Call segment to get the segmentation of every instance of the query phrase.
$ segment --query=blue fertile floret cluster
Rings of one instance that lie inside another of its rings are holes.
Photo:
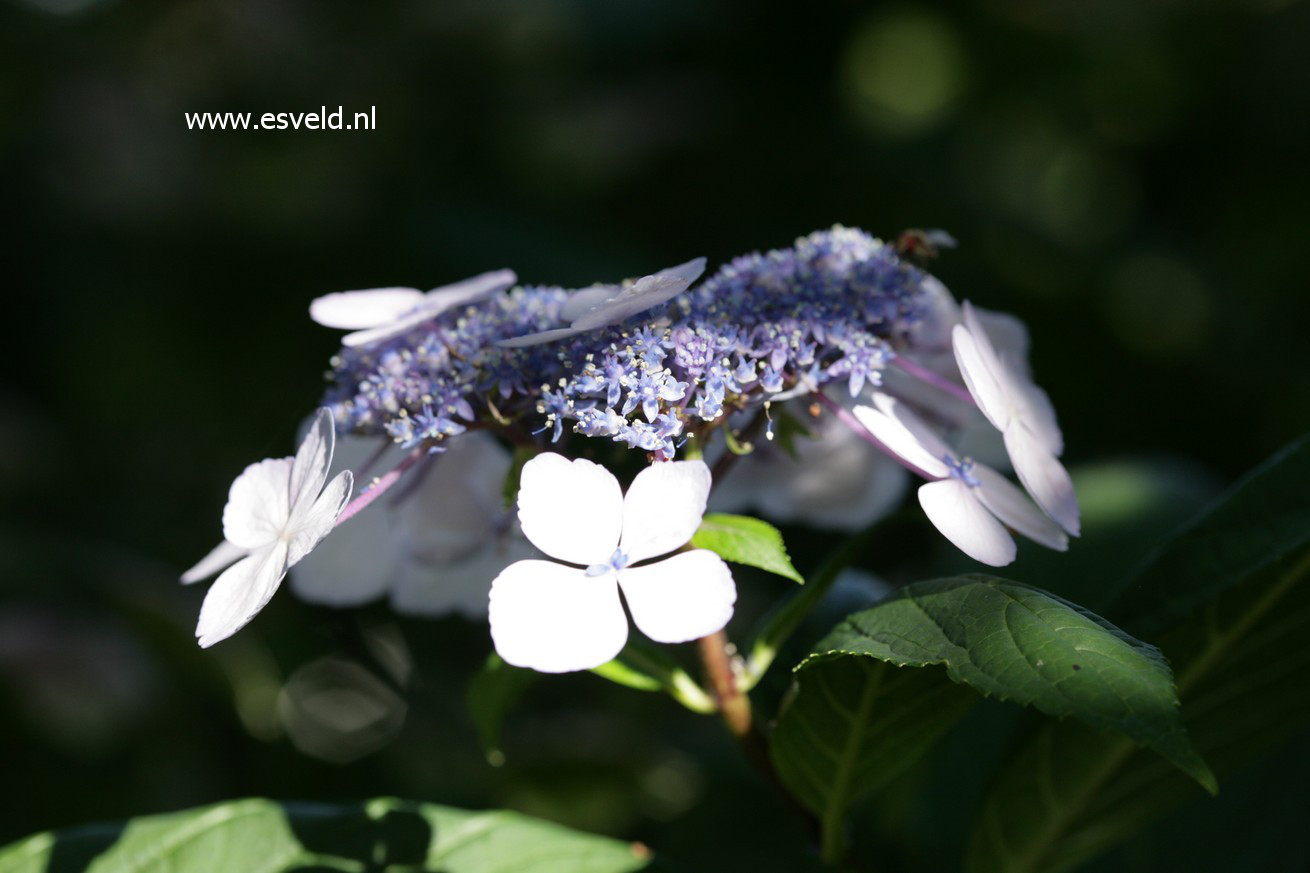
[[[335,357],[327,399],[342,430],[388,434],[400,445],[434,445],[473,426],[544,432],[557,441],[566,431],[613,440],[670,459],[685,435],[711,430],[729,415],[789,392],[811,390],[839,380],[855,395],[867,384],[877,385],[891,356],[909,346],[927,305],[922,271],[898,257],[892,247],[861,231],[840,226],[803,237],[790,248],[741,256],[682,294],[620,323],[556,341],[519,348],[498,347],[497,342],[562,326],[561,310],[571,292],[559,288],[526,286],[441,315],[409,333],[372,346],[345,348]]]

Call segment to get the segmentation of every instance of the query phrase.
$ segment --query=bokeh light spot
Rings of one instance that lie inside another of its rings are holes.
[[[1163,253],[1144,253],[1126,259],[1116,267],[1110,279],[1106,300],[1110,324],[1122,342],[1133,350],[1163,357],[1184,357],[1199,350],[1209,337],[1213,308],[1210,295],[1197,271],[1184,260]]]
[[[849,113],[876,135],[892,138],[910,138],[923,134],[950,116],[957,104],[964,87],[966,62],[958,36],[947,21],[932,14],[904,11],[871,19],[860,27],[847,47],[842,71]]]

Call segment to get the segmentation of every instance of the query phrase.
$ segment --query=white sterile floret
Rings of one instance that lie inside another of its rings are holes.
[[[1079,508],[1071,479],[1058,458],[1063,450],[1063,441],[1052,404],[1046,394],[1027,377],[1016,364],[1003,358],[998,354],[976,312],[967,301],[962,306],[963,323],[954,327],[952,337],[955,356],[964,381],[982,413],[1003,436],[1010,460],[1021,482],[1043,510],[1073,536],[1079,534]]]
[[[570,322],[570,326],[526,335],[498,342],[498,346],[505,348],[521,348],[567,338],[618,323],[671,299],[686,290],[705,270],[707,259],[700,257],[623,285],[596,285],[574,292],[560,309],[560,318]]]
[[[184,583],[196,582],[226,568],[209,590],[203,603],[196,633],[201,647],[208,647],[234,634],[254,617],[270,600],[290,567],[306,556],[332,530],[354,487],[352,473],[347,469],[328,482],[334,446],[334,426],[330,410],[322,409],[293,458],[269,459],[249,466],[232,484],[223,514],[224,542],[181,577]]]
[[[518,280],[512,270],[497,270],[424,292],[411,288],[384,288],[333,293],[316,299],[310,305],[311,319],[326,327],[353,330],[342,339],[345,346],[360,346],[383,341],[406,332],[452,308],[480,301],[509,288]]]
[[[860,405],[853,410],[860,422],[892,452],[933,479],[919,488],[919,501],[929,519],[947,539],[975,560],[995,567],[1011,563],[1016,555],[1016,545],[1006,526],[1047,547],[1062,551],[1068,547],[1065,533],[1034,505],[1015,485],[991,468],[959,457],[909,408],[886,394],[874,394],[875,408]]]
[[[354,607],[389,594],[392,607],[400,613],[433,617],[454,612],[470,618],[486,618],[489,581],[511,562],[535,554],[519,531],[514,515],[503,507],[502,489],[511,461],[510,454],[485,431],[472,431],[449,441],[448,450],[425,461],[429,466],[411,471],[412,482],[397,486],[395,498],[379,501],[360,514],[290,572],[292,590],[303,600],[334,607]],[[383,471],[396,466],[405,454],[393,446],[381,451],[378,439],[344,435],[337,444],[337,464],[362,472],[370,466]]]
[[[685,546],[701,523],[710,489],[710,471],[702,461],[660,462],[638,473],[625,498],[615,477],[598,464],[546,452],[529,461],[522,470],[518,504],[519,519],[526,537],[552,560],[523,560],[509,566],[493,581],[489,601],[490,628],[496,650],[507,663],[546,672],[563,672],[594,668],[616,657],[628,638],[628,625],[620,597],[620,590],[637,627],[652,640],[668,643],[685,642],[723,629],[732,614],[737,592],[730,570],[718,555],[699,548],[639,566],[634,565]]]

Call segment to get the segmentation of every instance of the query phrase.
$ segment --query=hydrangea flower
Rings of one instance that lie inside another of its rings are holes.
[[[512,270],[499,270],[486,273],[424,293],[412,288],[386,288],[332,293],[316,299],[310,305],[311,318],[323,326],[353,330],[342,339],[345,346],[359,346],[383,341],[402,334],[455,307],[477,302],[510,288],[518,279]]]
[[[363,434],[387,434],[400,443],[456,438],[470,422],[545,434],[550,441],[562,440],[568,431],[589,438],[619,442],[668,460],[689,436],[705,436],[729,416],[794,390],[807,391],[837,379],[857,392],[880,383],[887,363],[912,346],[915,328],[924,313],[923,272],[900,258],[892,247],[858,230],[837,227],[798,239],[793,247],[737,258],[694,287],[667,297],[702,268],[698,260],[636,282],[615,296],[613,287],[570,292],[560,288],[526,286],[444,313],[384,342],[344,348],[333,361],[332,386],[326,398],[343,429]],[[651,306],[639,319],[609,324]]]
[[[665,302],[686,290],[705,271],[706,259],[702,257],[640,278],[626,285],[597,285],[571,293],[560,308],[559,317],[570,322],[569,327],[549,330],[501,341],[497,345],[503,348],[520,348],[560,340],[619,323]]]
[[[616,657],[628,638],[628,624],[620,598],[620,590],[637,627],[654,641],[670,643],[691,640],[723,629],[732,614],[737,593],[730,570],[719,556],[703,548],[687,551],[650,563],[640,564],[685,546],[701,523],[711,483],[708,467],[701,461],[657,463],[637,474],[625,497],[616,478],[607,469],[589,461],[545,452],[524,465],[518,499],[518,516],[526,538],[553,560],[523,560],[510,565],[491,584],[489,618],[496,651],[508,663],[545,672],[563,672],[594,668]]]
[[[932,480],[920,487],[917,495],[926,515],[945,537],[976,561],[993,566],[1004,566],[1014,561],[1017,547],[1006,526],[1045,546],[1060,551],[1067,549],[1067,536],[1011,482],[991,468],[957,456],[913,411],[887,394],[874,394],[875,408],[857,405],[853,414],[887,449]]]
[[[308,555],[333,528],[352,492],[353,474],[347,469],[328,481],[334,447],[334,427],[330,410],[322,409],[293,457],[269,459],[251,465],[233,482],[223,514],[224,541],[181,577],[183,583],[193,583],[223,570],[204,598],[196,633],[201,647],[208,647],[234,634],[254,617],[270,600],[290,567]]]
[[[413,471],[411,482],[397,486],[395,495],[360,514],[290,571],[290,587],[302,600],[334,607],[357,606],[387,595],[397,613],[436,616],[456,612],[471,618],[486,617],[489,582],[510,563],[533,554],[512,513],[503,508],[502,485],[511,463],[510,455],[486,432],[474,432],[452,443],[449,451],[422,462],[428,466]],[[385,445],[376,438],[345,436],[337,441],[337,463],[362,472],[370,463],[384,470],[401,462],[394,447],[379,455]]]
[[[1063,452],[1063,441],[1052,404],[1046,394],[1013,364],[998,354],[977,314],[967,301],[963,304],[963,323],[953,328],[952,337],[956,360],[964,380],[982,413],[1003,436],[1010,460],[1021,482],[1043,510],[1069,533],[1076,536],[1079,532],[1079,508],[1071,479],[1057,457]]]

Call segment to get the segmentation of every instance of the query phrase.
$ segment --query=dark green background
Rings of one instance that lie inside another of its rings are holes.
[[[740,827],[762,794],[733,756],[715,728],[584,675],[540,685],[507,736],[508,768],[486,767],[459,704],[464,682],[489,647],[484,628],[456,621],[395,623],[382,609],[345,617],[282,598],[234,641],[201,654],[190,639],[201,591],[177,588],[175,576],[217,540],[225,487],[246,462],[288,452],[297,422],[314,407],[336,334],[308,322],[307,301],[328,291],[393,284],[429,287],[487,269],[512,266],[525,281],[570,284],[642,273],[704,253],[713,263],[841,221],[887,237],[908,226],[948,228],[961,242],[936,271],[959,296],[1020,314],[1032,328],[1034,371],[1056,401],[1074,467],[1147,458],[1151,466],[1111,466],[1120,490],[1148,483],[1154,524],[1166,525],[1310,424],[1306,245],[1310,194],[1310,8],[1299,2],[992,2],[870,5],[504,0],[378,4],[267,0],[7,0],[0,8],[0,195],[11,218],[3,238],[8,318],[0,396],[0,766],[7,784],[0,840],[45,827],[252,794],[321,799],[392,794],[474,806],[506,804],[677,849]],[[302,756],[283,735],[271,701],[288,673],[330,652],[358,652],[369,634],[403,638],[415,665],[406,679],[411,708],[398,742],[343,767]],[[1133,518],[1117,541],[1094,528],[1069,557],[1021,565],[1013,575],[1094,601],[1098,567],[1127,565],[1156,534]],[[188,131],[184,111],[301,112],[323,105],[377,111],[377,131]],[[897,582],[923,571],[940,542],[912,515],[863,562]],[[781,592],[778,579],[750,579],[743,612]],[[799,539],[801,570],[819,558]]]

